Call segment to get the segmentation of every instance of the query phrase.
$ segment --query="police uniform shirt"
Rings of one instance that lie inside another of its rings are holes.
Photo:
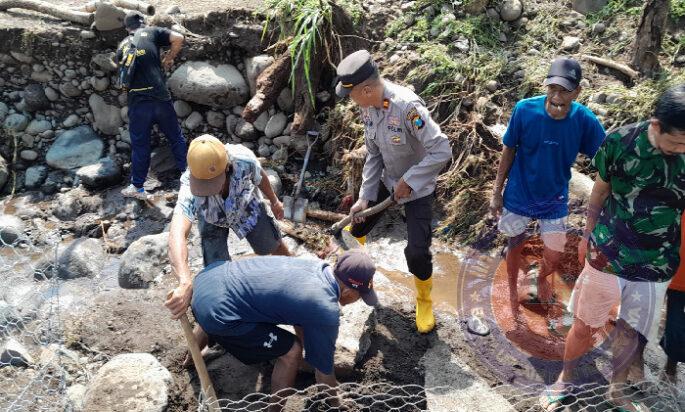
[[[362,175],[362,182],[359,198],[370,201],[376,201],[380,181],[382,181],[391,193],[401,177],[412,189],[411,196],[400,201],[404,203],[427,196],[435,191],[437,177],[443,167],[453,155],[447,138],[441,131],[439,126],[431,117],[422,99],[408,88],[384,80],[385,88],[382,108],[369,107],[360,109],[365,129],[365,142],[368,152]]]

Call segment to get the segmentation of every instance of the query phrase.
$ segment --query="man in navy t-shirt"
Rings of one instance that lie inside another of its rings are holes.
[[[156,123],[169,143],[178,169],[181,174],[186,168],[186,156],[187,148],[185,138],[179,125],[169,92],[167,88],[163,69],[171,70],[175,58],[182,48],[185,37],[179,33],[160,27],[146,27],[143,16],[139,12],[132,11],[127,14],[124,20],[124,24],[129,33],[129,37],[122,41],[116,53],[116,61],[121,64],[123,57],[132,47],[136,47],[135,69],[127,91],[128,105],[129,129],[131,141],[131,184],[122,190],[123,196],[145,199],[149,196],[143,186],[147,177],[151,156],[151,130]],[[164,47],[169,47],[169,51],[162,57],[159,50]]]
[[[192,309],[196,320],[212,339],[243,363],[252,364],[277,359],[271,379],[271,393],[293,386],[304,347],[305,359],[316,370],[316,382],[333,387],[337,385],[334,370],[334,354],[339,325],[340,306],[356,302],[360,298],[366,303],[373,306],[378,302],[373,286],[374,264],[369,256],[357,249],[342,253],[333,269],[325,261],[314,259],[269,256],[214,263],[208,266],[193,279]],[[276,325],[291,325],[302,328],[303,341],[291,333]]]
[[[496,217],[501,215],[498,228],[509,238],[506,257],[512,313],[516,319],[518,312],[517,281],[521,254],[526,236],[526,229],[532,218],[539,221],[544,248],[543,258],[538,278],[538,295],[541,303],[548,303],[552,296],[552,291],[545,277],[554,271],[564,249],[566,238],[568,207],[568,185],[571,175],[571,167],[580,152],[592,158],[605,138],[605,131],[594,114],[586,107],[574,101],[581,92],[580,82],[583,73],[578,62],[569,58],[557,58],[552,63],[544,84],[547,88],[547,95],[521,100],[515,107],[503,140],[504,145],[490,207],[491,213]]]

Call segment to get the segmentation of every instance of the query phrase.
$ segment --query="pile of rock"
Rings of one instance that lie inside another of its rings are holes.
[[[5,135],[9,136],[4,145],[0,145],[0,191],[7,181],[10,167],[16,172],[15,191],[39,189],[50,195],[63,187],[83,185],[94,190],[121,183],[123,174],[130,168],[131,138],[126,94],[114,87],[116,71],[112,51],[95,54],[89,62],[42,60],[24,53],[0,54],[0,121]],[[239,50],[231,50],[229,62],[216,64],[203,61],[182,61],[172,73],[168,82],[178,119],[188,139],[204,133],[211,133],[226,142],[245,145],[262,157],[285,161],[290,145],[301,151],[306,145],[305,138],[290,137],[294,97],[289,89],[283,90],[274,106],[265,112],[253,123],[246,122],[240,117],[244,105],[254,93],[257,76],[274,61],[266,55],[243,58]],[[152,137],[153,147],[158,145],[162,136],[156,129]],[[15,140],[17,159],[13,159]],[[319,99],[331,99],[328,94]]]

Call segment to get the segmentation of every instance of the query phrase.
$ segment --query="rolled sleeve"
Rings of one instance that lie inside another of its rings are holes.
[[[189,173],[187,170],[182,176],[180,181],[181,183],[176,204],[174,208],[174,214],[180,213],[187,217],[191,222],[195,220],[197,211],[195,199],[190,190],[189,183]]]
[[[376,201],[381,177],[383,170],[383,159],[380,150],[373,139],[370,138],[368,130],[365,136],[365,142],[367,150],[367,155],[362,173],[362,182],[359,195],[359,198],[368,201]]]
[[[440,127],[432,118],[426,107],[419,103],[415,102],[408,105],[405,111],[405,126],[424,148],[426,153],[423,159],[417,164],[413,166],[403,175],[403,179],[415,192],[429,185],[433,185],[437,176],[445,165],[452,158],[452,153],[450,145],[446,135],[442,133]]]

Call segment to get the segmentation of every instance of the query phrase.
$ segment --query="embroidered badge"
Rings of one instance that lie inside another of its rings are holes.
[[[388,109],[390,105],[390,103],[388,99],[384,99],[383,102],[383,107],[384,109]]]
[[[400,144],[401,142],[401,137],[398,135],[396,135],[391,137],[391,142],[394,144]]]
[[[389,116],[387,121],[388,125],[394,126],[398,126],[400,125],[400,121],[399,117],[395,116]]]
[[[413,126],[416,130],[419,130],[423,128],[425,124],[424,120],[419,116],[417,115],[414,117],[413,117],[411,121]]]
[[[414,108],[412,108],[407,114],[406,118],[408,121],[412,121],[412,120],[415,116],[419,116],[417,110]]]

